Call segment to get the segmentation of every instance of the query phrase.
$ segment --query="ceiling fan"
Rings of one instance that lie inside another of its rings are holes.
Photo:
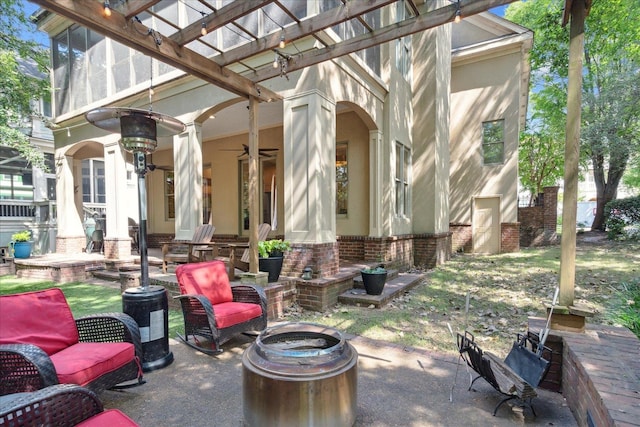
[[[262,157],[274,157],[275,155],[270,153],[270,152],[277,151],[279,150],[276,148],[259,148],[259,156]],[[236,149],[221,149],[221,151],[243,151],[238,156],[239,158],[244,156],[248,157],[249,153],[249,146],[245,144],[242,144],[242,150]]]
[[[160,170],[169,171],[173,170],[173,166],[158,165],[154,164],[153,161],[153,155],[149,153],[149,158],[147,162],[147,168],[152,172],[156,169]]]

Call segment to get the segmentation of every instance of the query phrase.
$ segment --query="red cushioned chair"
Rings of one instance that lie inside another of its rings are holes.
[[[142,349],[139,329],[134,319],[123,313],[109,313],[74,319],[71,310],[61,289],[52,288],[47,290],[0,296],[0,312],[2,316],[0,323],[0,395],[36,390],[59,383],[77,384],[98,392],[126,382],[143,383],[141,365]]]
[[[2,397],[0,408],[0,425],[10,427],[35,427],[44,426],[51,427],[55,426],[66,427],[71,426],[94,427],[135,427],[139,425],[117,409],[104,410],[103,406],[97,395],[88,389],[76,385],[66,384],[57,384],[34,392],[13,394]]]
[[[185,336],[178,334],[179,338],[188,345],[207,354],[216,354],[222,352],[220,345],[227,341],[234,336],[247,331],[260,331],[266,328],[267,322],[266,296],[262,288],[249,285],[237,285],[231,287],[224,262],[219,260],[181,265],[176,268],[176,275],[182,295],[173,297],[180,300],[183,313],[185,328]]]

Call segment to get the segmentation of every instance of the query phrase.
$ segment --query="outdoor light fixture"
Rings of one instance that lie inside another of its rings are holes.
[[[208,32],[207,31],[206,24],[203,19],[201,27],[201,34],[202,36],[206,36]]]
[[[145,178],[146,172],[155,169],[146,163],[146,155],[154,152],[157,146],[157,137],[171,136],[185,131],[186,125],[175,118],[149,110],[112,107],[105,107],[92,110],[85,114],[86,120],[95,126],[110,132],[121,134],[120,144],[127,151],[133,153],[135,170],[138,176],[139,227],[138,233],[140,260],[140,286],[126,289],[123,293],[123,311],[133,317],[140,327],[143,354],[142,369],[148,371],[161,368],[173,362],[173,357],[168,344],[168,299],[166,289],[161,286],[149,286],[149,280],[147,246],[147,200]]]
[[[272,65],[274,69],[280,68],[279,67],[279,57],[277,51],[275,54],[275,57]]]
[[[285,39],[284,32],[282,29],[281,33],[279,45],[279,48],[282,49],[284,48],[286,44]]]
[[[461,10],[460,6],[460,2],[458,0],[457,4],[457,8],[455,14],[454,22],[457,23],[461,22],[462,18]]]
[[[104,14],[106,17],[110,17],[111,15],[111,11],[110,4],[108,0],[105,0],[103,4],[104,10]]]

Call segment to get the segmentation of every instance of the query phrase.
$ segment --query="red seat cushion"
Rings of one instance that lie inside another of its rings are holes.
[[[111,409],[100,413],[76,425],[76,427],[126,427],[130,426],[132,427],[139,426],[133,420],[119,410],[115,409]]]
[[[51,359],[54,365],[60,383],[67,384],[76,384],[85,386],[104,374],[118,369],[134,360],[135,352],[133,344],[126,342],[117,343],[79,343],[51,355]]]
[[[79,337],[75,321],[64,295],[59,287],[45,290],[0,296],[0,311],[2,318],[0,322],[0,344],[11,344],[15,343],[28,344],[34,344],[50,355],[79,342]]]
[[[204,295],[214,305],[233,301],[233,296],[229,280],[224,262],[217,260],[199,263],[183,264],[176,268],[176,277],[179,283],[181,294],[196,295]]]
[[[213,307],[215,315],[216,324],[219,329],[224,328],[253,319],[262,315],[262,309],[260,305],[251,303],[229,302],[218,304]]]

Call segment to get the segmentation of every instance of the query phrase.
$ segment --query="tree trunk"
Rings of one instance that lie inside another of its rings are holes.
[[[591,229],[596,230],[605,231],[605,207],[607,203],[616,198],[618,186],[626,168],[628,157],[628,153],[618,152],[616,156],[612,155],[609,160],[610,164],[615,166],[610,166],[607,173],[606,182],[605,181],[604,167],[602,157],[596,159],[595,156],[592,158],[594,167],[594,180],[596,185],[597,197],[596,213],[592,225]]]

